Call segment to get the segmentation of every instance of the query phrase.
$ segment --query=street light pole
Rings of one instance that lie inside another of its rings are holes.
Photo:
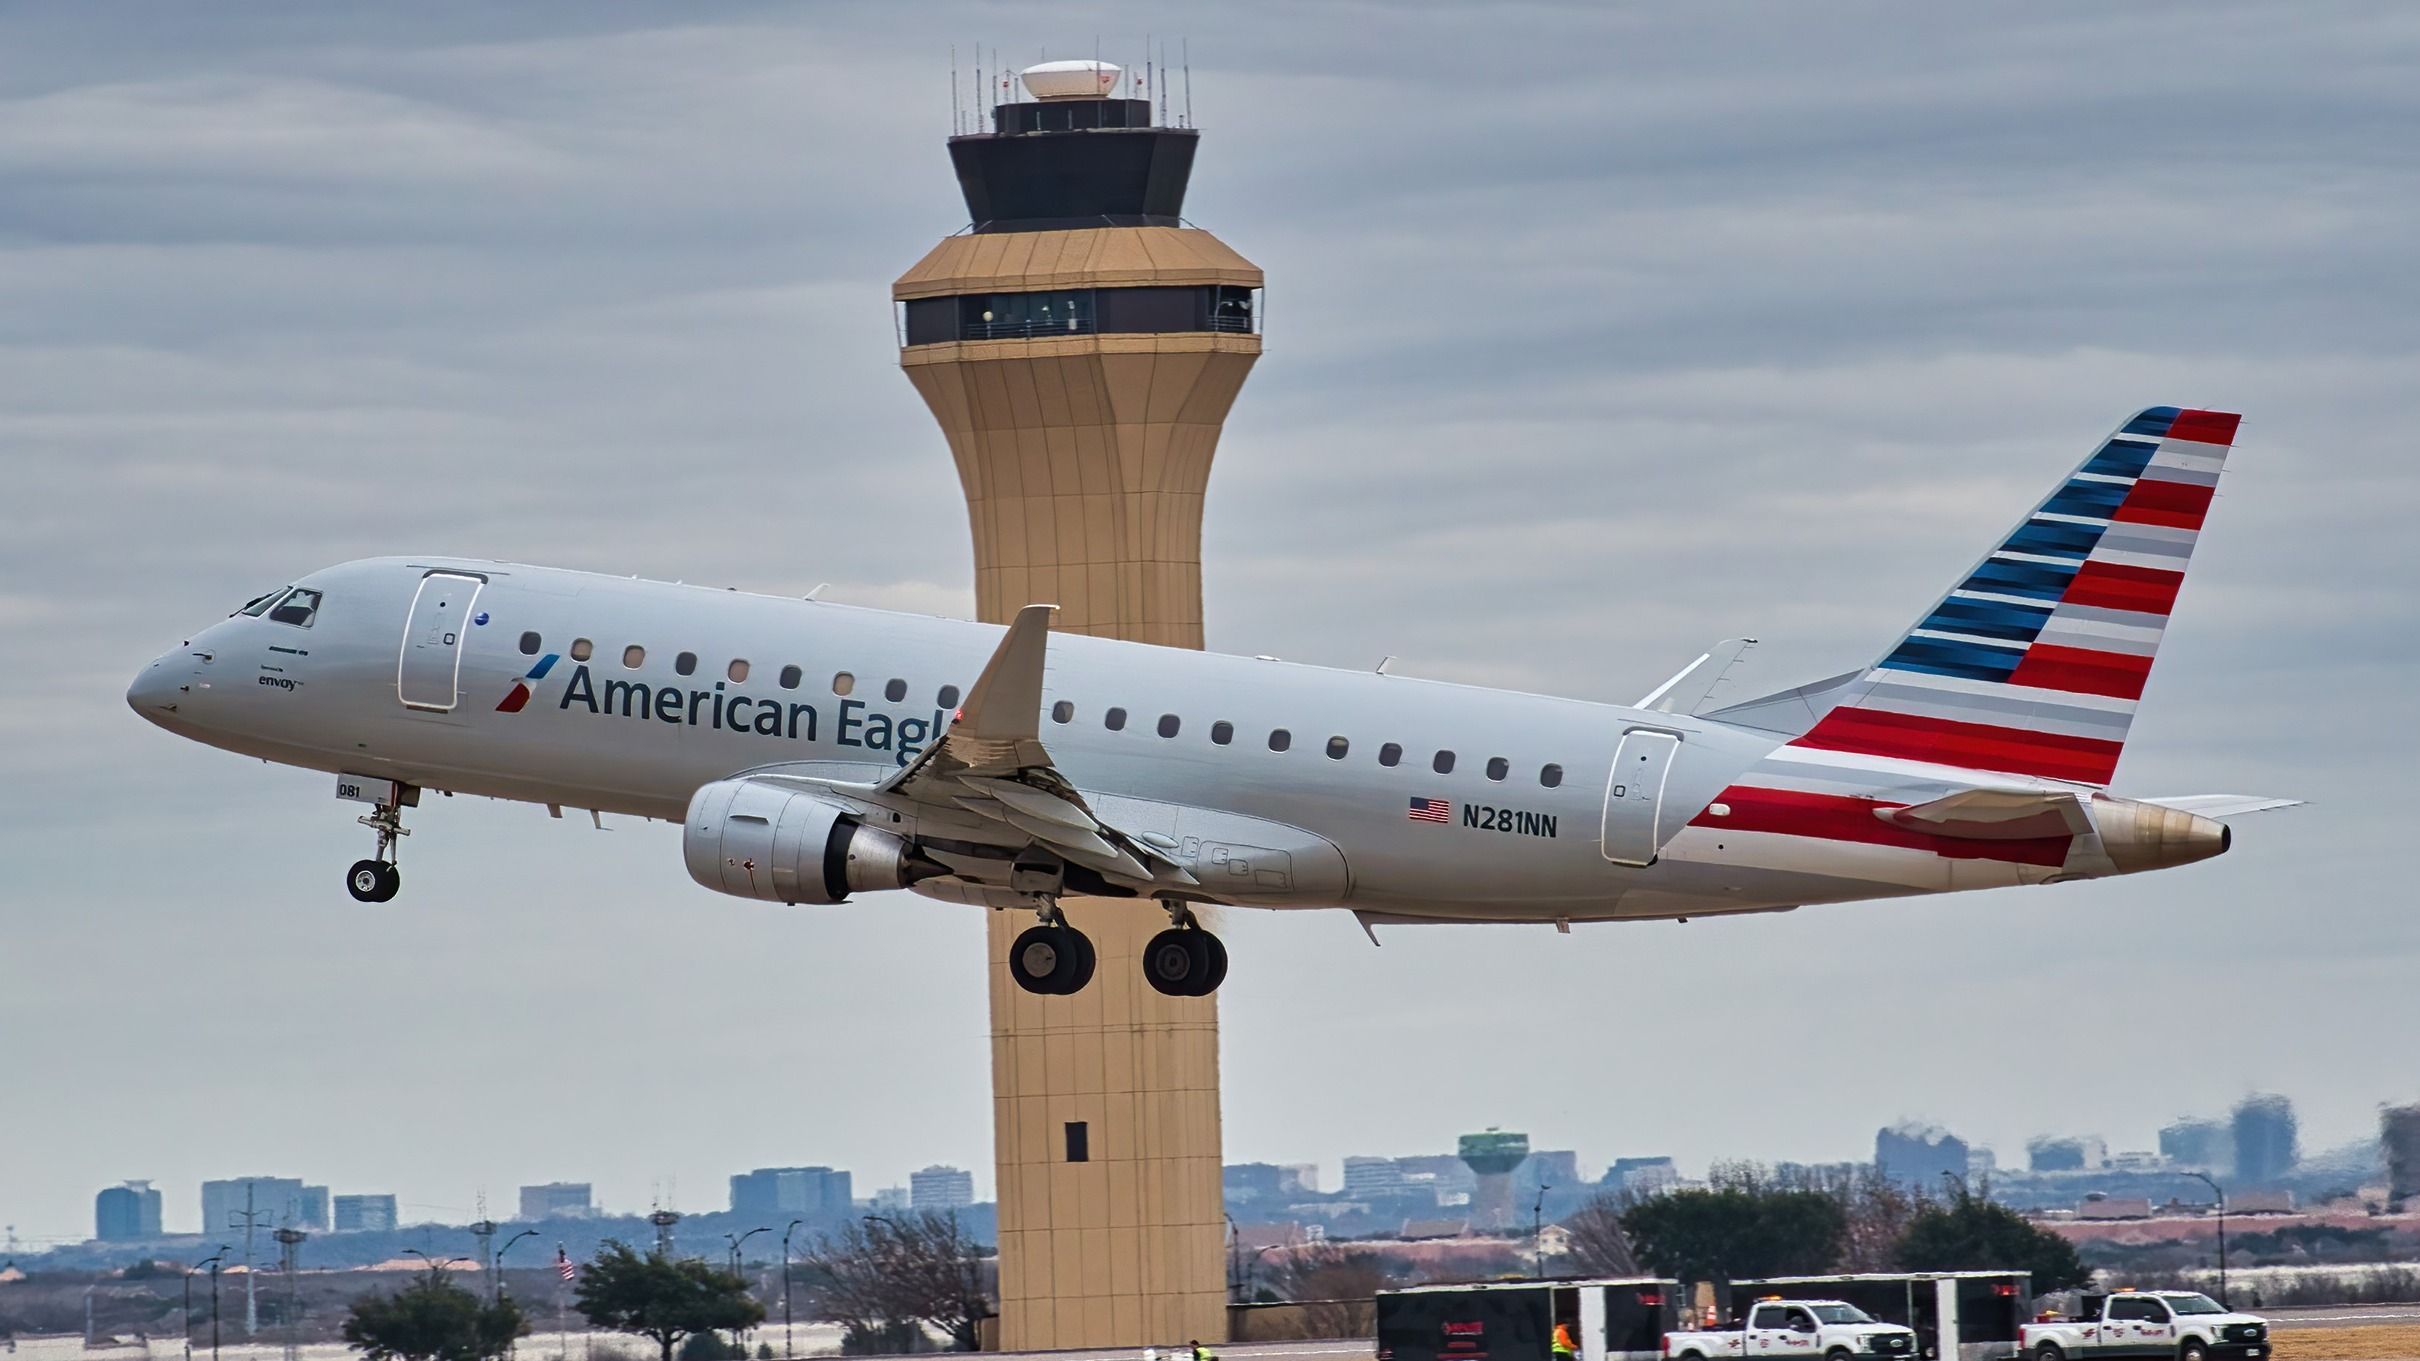
[[[191,1305],[191,1280],[195,1274],[205,1268],[214,1267],[224,1253],[223,1248],[221,1253],[196,1264],[183,1273],[183,1304],[181,1317],[183,1324],[184,1339],[183,1352],[184,1361],[191,1361],[192,1352]]]
[[[220,1300],[218,1280],[220,1272],[220,1264],[226,1253],[232,1250],[232,1245],[221,1245],[218,1252],[209,1261],[211,1289],[212,1325],[211,1345],[212,1361],[218,1361],[221,1341],[220,1330]]]
[[[537,1236],[537,1229],[523,1229],[508,1241],[495,1253],[491,1294],[491,1302],[499,1301],[503,1292],[504,1264],[504,1257],[510,1248],[525,1238]]]
[[[2203,1182],[2214,1192],[2218,1224],[2219,1284],[2220,1303],[2224,1306],[2231,1308],[2231,1303],[2228,1297],[2228,1268],[2226,1230],[2226,1198],[2222,1187],[2212,1178],[2204,1173],[2189,1171],[2184,1174]]]
[[[792,1220],[785,1229],[782,1241],[782,1301],[784,1324],[784,1361],[795,1356],[792,1334],[791,1271],[791,1250],[792,1234],[803,1224],[802,1220]]]
[[[1533,1206],[1533,1277],[1543,1280],[1544,1248],[1542,1238],[1542,1208],[1544,1196],[1551,1188],[1548,1184],[1541,1182]]]
[[[733,1275],[740,1275],[742,1270],[742,1248],[747,1241],[757,1235],[769,1232],[769,1227],[761,1226],[735,1236],[727,1233],[726,1238],[730,1245],[730,1268]]]

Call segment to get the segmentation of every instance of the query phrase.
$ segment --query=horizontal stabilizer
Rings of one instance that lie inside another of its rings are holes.
[[[2213,794],[2143,798],[2136,801],[2219,820],[2230,817],[2303,805],[2305,801],[2297,799],[2239,795]]]
[[[1975,789],[1963,791],[1921,805],[1876,809],[1876,817],[1901,828],[1944,836],[1977,840],[2012,840],[2085,835],[2095,829],[2077,794],[2061,791]]]
[[[1645,710],[1675,714],[1694,714],[1711,699],[1715,691],[1738,662],[1757,642],[1752,637],[1723,640],[1641,700],[1636,707]]]

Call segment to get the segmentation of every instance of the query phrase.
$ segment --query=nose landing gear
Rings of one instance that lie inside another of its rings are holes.
[[[346,885],[352,897],[361,902],[385,902],[394,898],[400,890],[400,872],[395,862],[398,839],[411,834],[402,825],[402,808],[406,802],[416,802],[416,790],[393,784],[390,798],[376,803],[371,813],[359,817],[357,821],[378,833],[374,858],[357,861],[347,870]]]

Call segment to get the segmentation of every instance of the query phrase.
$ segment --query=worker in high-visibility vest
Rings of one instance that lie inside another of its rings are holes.
[[[1551,1352],[1556,1361],[1573,1361],[1577,1356],[1578,1350],[1568,1323],[1558,1322],[1554,1329],[1551,1344]]]

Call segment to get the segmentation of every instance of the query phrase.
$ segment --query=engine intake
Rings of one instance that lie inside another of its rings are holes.
[[[922,877],[903,838],[865,826],[850,810],[811,794],[755,780],[737,779],[709,783],[694,794],[686,816],[683,845],[685,863],[692,878],[706,887],[734,895],[791,904],[837,904],[854,892],[906,888]]]

